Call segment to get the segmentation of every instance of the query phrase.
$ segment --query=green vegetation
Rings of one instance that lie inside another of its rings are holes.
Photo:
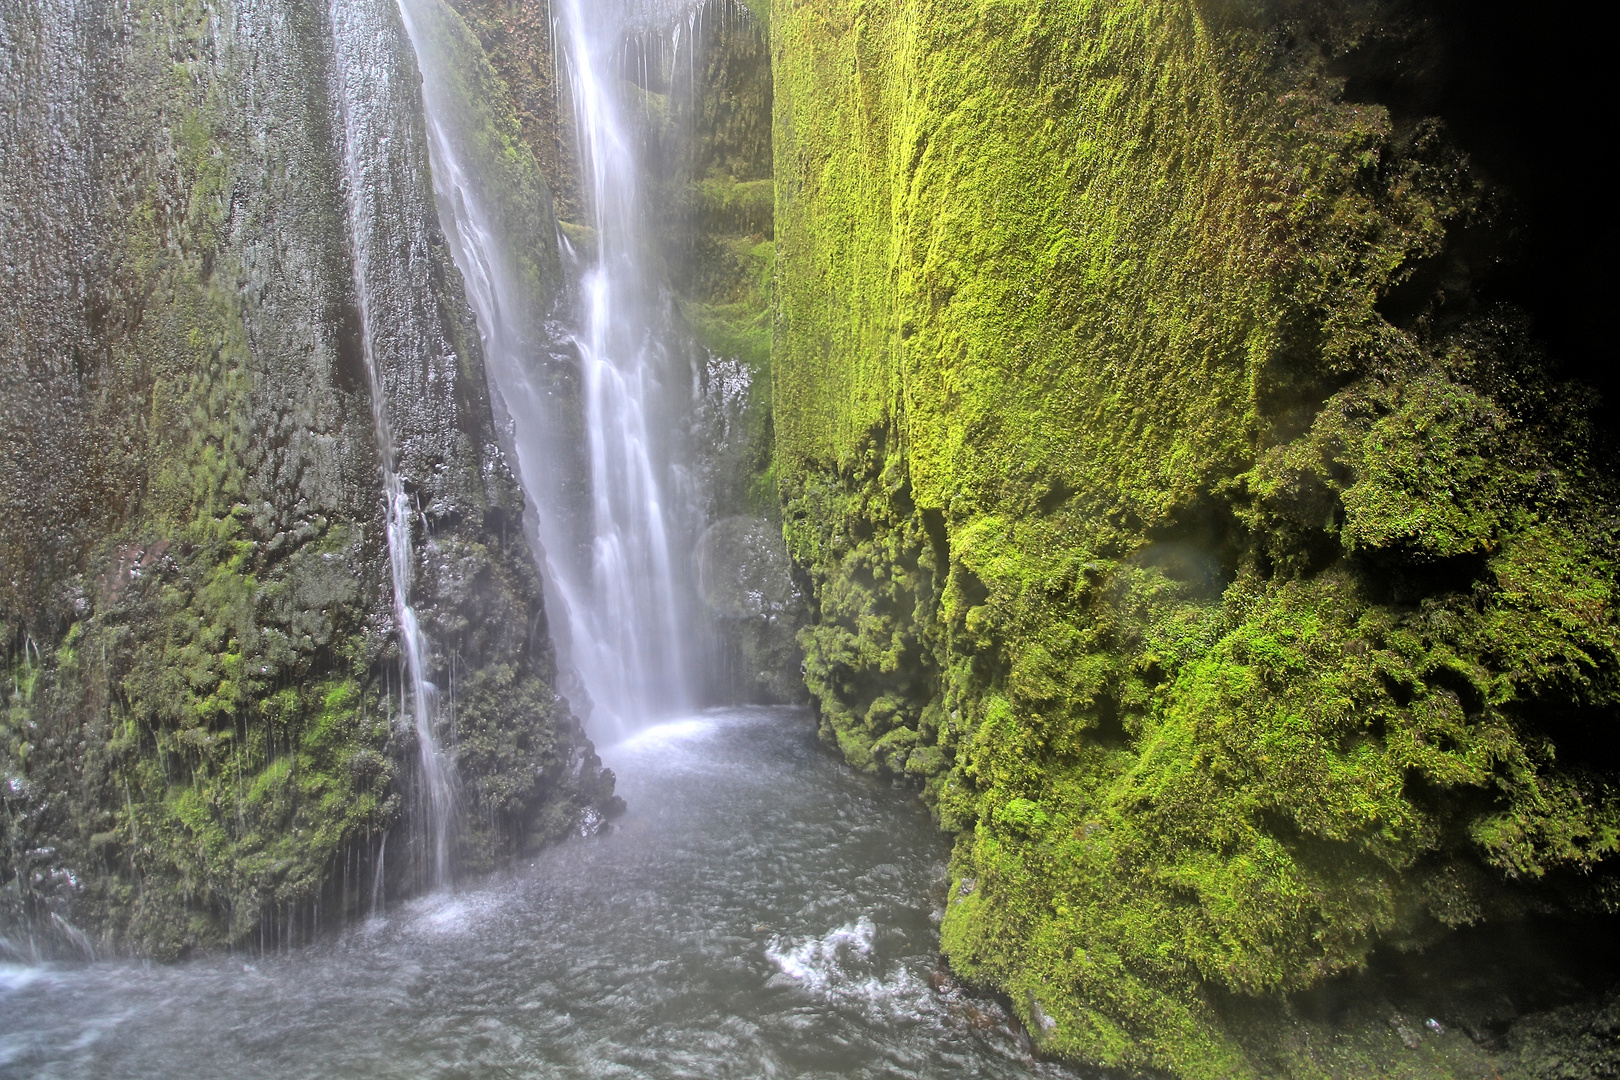
[[[204,4],[139,8],[100,64],[119,148],[98,160],[95,250],[73,253],[74,265],[102,268],[84,284],[82,307],[34,308],[35,356],[0,351],[8,386],[30,386],[23,362],[69,368],[53,398],[23,395],[7,415],[6,504],[23,508],[0,523],[4,696],[0,714],[0,924],[72,942],[166,958],[207,946],[283,944],[361,907],[370,898],[382,836],[408,818],[416,735],[396,718],[401,703],[373,426],[332,118],[326,87],[332,36],[315,12],[295,12],[273,27],[285,76],[261,76],[262,56],[238,53]],[[445,689],[440,738],[456,757],[465,812],[457,830],[459,866],[479,870],[613,810],[612,781],[557,693],[537,574],[521,528],[522,496],[496,448],[480,352],[459,279],[432,219],[394,223],[424,236],[423,313],[409,354],[380,357],[404,367],[453,351],[455,377],[404,390],[390,403],[411,490],[423,506],[413,600],[434,648],[428,678]],[[462,117],[470,141],[497,165],[493,181],[509,224],[537,237],[522,267],[538,308],[548,309],[559,278],[549,192],[512,118],[486,110]],[[465,94],[500,89],[475,40],[445,15]],[[387,891],[415,888],[407,840],[389,844]],[[33,439],[9,439],[14,414]]]
[[[958,972],[1006,992],[1043,1050],[1117,1066],[1160,1068],[1191,1077],[1355,1075],[1370,1059],[1278,1050],[1288,994],[1361,966],[1372,947],[1420,948],[1448,928],[1536,911],[1614,910],[1620,801],[1590,732],[1619,702],[1612,489],[1580,391],[1554,383],[1512,312],[1469,312],[1440,291],[1394,322],[1380,304],[1467,227],[1489,229],[1493,203],[1437,122],[1395,126],[1381,106],[1344,101],[1334,67],[1380,14],[1377,5],[1260,5],[1102,0],[1045,3],[812,0],[776,6],[771,32],[776,88],[775,433],[788,546],[814,582],[815,623],[801,637],[825,735],[857,766],[915,776],[956,843],[942,945]]]
[[[269,545],[251,539],[252,365],[240,285],[247,276],[226,243],[231,177],[230,108],[217,81],[206,78],[210,29],[205,8],[140,12],[130,65],[147,79],[134,121],[167,131],[167,148],[152,147],[125,196],[133,204],[119,244],[111,302],[132,315],[104,337],[100,394],[92,405],[104,448],[89,466],[110,496],[87,525],[104,530],[84,561],[101,571],[77,577],[72,621],[49,659],[38,647],[14,653],[0,759],[17,782],[7,794],[6,909],[11,918],[71,917],[101,939],[156,956],[244,940],[262,929],[262,921],[315,902],[343,850],[397,815],[392,765],[379,751],[388,736],[374,688],[364,692],[354,674],[367,666],[359,628],[369,602],[353,576],[362,543],[358,531],[311,514],[292,537],[282,532]]]
[[[552,9],[515,0],[444,0],[458,18],[439,23],[448,36],[437,42],[442,47],[448,45],[467,69],[451,72],[478,95],[465,100],[497,118],[494,125],[508,138],[514,132],[529,151],[555,201],[555,214],[563,220],[565,230],[582,228],[589,215],[583,204],[577,154],[565,94],[559,83],[557,43],[552,39]],[[476,40],[476,51],[464,48],[468,36]],[[424,11],[431,21],[444,18]]]
[[[731,0],[710,0],[698,24],[702,31],[694,44],[698,62],[691,86],[673,85],[661,143],[675,149],[674,160],[652,165],[667,175],[649,201],[669,208],[661,229],[662,257],[680,299],[680,312],[703,350],[720,363],[738,365],[747,396],[725,420],[710,419],[715,442],[726,444],[712,518],[741,513],[770,518],[778,513],[774,479],[770,352],[775,246],[770,117],[771,70],[762,27],[750,10]]]

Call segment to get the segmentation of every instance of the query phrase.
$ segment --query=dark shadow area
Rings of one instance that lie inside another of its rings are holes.
[[[1498,228],[1508,235],[1494,257],[1478,258],[1467,236],[1459,237],[1457,253],[1477,276],[1471,298],[1482,308],[1508,302],[1531,313],[1534,335],[1548,347],[1559,375],[1585,381],[1603,393],[1607,411],[1620,396],[1620,384],[1607,325],[1614,291],[1612,252],[1616,237],[1612,171],[1606,166],[1614,98],[1609,42],[1600,5],[1574,0],[1531,6],[1500,0],[1418,0],[1407,7],[1412,32],[1372,37],[1347,59],[1347,97],[1385,104],[1400,127],[1437,114],[1467,154],[1477,175],[1507,194]]]
[[[1571,920],[1536,919],[1457,929],[1426,949],[1403,952],[1388,948],[1374,951],[1365,970],[1291,997],[1293,1008],[1306,1020],[1329,1025],[1340,1025],[1371,1001],[1384,1001],[1414,1029],[1420,1025],[1459,1029],[1481,1045],[1497,1048],[1515,1022],[1524,1016],[1592,1000],[1620,984],[1620,928],[1611,918]]]

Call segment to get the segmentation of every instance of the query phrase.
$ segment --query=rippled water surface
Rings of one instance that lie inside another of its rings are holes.
[[[946,848],[912,792],[852,772],[819,749],[805,712],[747,709],[714,712],[652,728],[604,753],[631,808],[613,833],[552,848],[510,876],[403,905],[330,941],[278,958],[217,957],[176,966],[117,963],[0,969],[0,1077],[323,1077],[384,1078],[585,1077],[1062,1077],[1074,1074],[1034,1060],[995,1004],[931,987]]]

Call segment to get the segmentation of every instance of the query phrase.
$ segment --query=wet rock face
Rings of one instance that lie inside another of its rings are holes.
[[[512,0],[448,0],[448,4],[475,38],[499,79],[486,104],[498,114],[512,117],[519,137],[531,152],[555,198],[557,215],[566,221],[580,223],[590,220],[580,185],[578,153],[565,90],[559,83],[557,44],[552,37],[551,11],[547,6]]]
[[[1616,909],[1620,760],[1596,739],[1620,703],[1613,460],[1588,386],[1564,382],[1517,309],[1486,302],[1488,274],[1514,247],[1505,193],[1476,168],[1442,116],[1385,107],[1371,90],[1448,6],[1420,3],[811,2],[774,7],[776,261],[772,355],[776,463],[791,554],[809,576],[813,624],[800,639],[825,738],[863,769],[916,776],[957,845],[941,943],[957,971],[1004,989],[1044,1051],[1197,1077],[1316,1074],[1279,1065],[1287,995],[1325,984],[1381,948],[1421,950],[1461,927]],[[1402,1053],[1423,1027],[1387,1033]]]
[[[804,598],[783,547],[779,524],[759,517],[732,516],[713,523],[699,538],[693,556],[699,593],[711,617],[716,618],[733,649],[725,656],[732,666],[721,673],[730,692],[782,702],[793,702],[803,694],[797,665],[802,657],[794,646],[794,634],[804,622]]]
[[[611,802],[611,783],[553,685],[555,673],[538,582],[521,525],[523,501],[495,441],[476,329],[436,218],[413,59],[393,3],[319,7],[275,2],[151,9],[90,1],[0,6],[0,240],[9,281],[0,299],[0,643],[7,667],[0,760],[5,836],[0,852],[0,919],[11,925],[83,927],[91,940],[154,953],[293,932],[318,902],[329,918],[368,897],[386,830],[388,888],[411,887],[414,738],[392,720],[401,705],[366,335],[400,472],[418,508],[414,604],[432,647],[429,676],[444,700],[442,741],[456,752],[466,807],[458,838],[467,867],[568,832],[585,811]]]
[[[691,331],[699,357],[694,365],[698,403],[692,424],[695,471],[705,492],[708,527],[694,551],[694,568],[707,609],[714,615],[721,692],[731,699],[777,702],[803,701],[802,654],[795,637],[807,618],[804,590],[786,563],[773,462],[771,339],[775,240],[770,117],[772,90],[767,21],[734,0],[711,0],[693,7],[686,29],[696,44],[696,59],[686,74],[689,88],[676,78],[666,129],[649,141],[658,148],[649,182],[662,213],[657,232],[683,321]]]

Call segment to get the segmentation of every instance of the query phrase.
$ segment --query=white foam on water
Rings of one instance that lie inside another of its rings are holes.
[[[870,918],[863,915],[860,919],[830,931],[824,936],[793,944],[790,938],[774,937],[766,947],[765,954],[788,980],[810,989],[827,989],[842,980],[846,985],[862,985],[874,981],[871,977],[851,979],[850,960],[856,956],[864,960],[871,956],[875,926]]]
[[[473,933],[501,905],[503,894],[496,889],[487,888],[451,895],[437,894],[419,898],[404,909],[405,920],[400,929],[407,934],[417,936],[451,936]]]
[[[936,1024],[946,1023],[935,994],[924,980],[916,976],[904,963],[887,964],[879,960],[874,951],[875,924],[864,915],[817,938],[796,941],[784,936],[773,937],[765,949],[765,955],[779,970],[767,980],[767,987],[792,988],[816,995],[842,1010],[852,1010],[876,1024],[911,1023],[931,1016]]]
[[[624,740],[611,749],[616,751],[639,752],[671,746],[711,733],[717,726],[714,721],[696,718],[691,718],[658,724],[645,729]]]
[[[424,927],[441,932],[466,930],[469,912],[466,904],[459,902],[452,902],[443,905],[434,910],[424,913],[420,921]]]
[[[8,964],[0,964],[0,996],[20,990],[42,977],[46,973],[43,967]]]

